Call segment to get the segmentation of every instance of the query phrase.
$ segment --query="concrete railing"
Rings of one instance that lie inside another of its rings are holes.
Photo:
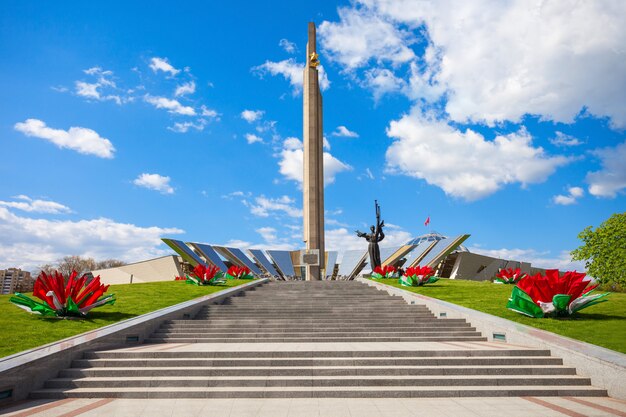
[[[520,345],[546,349],[550,349],[553,355],[562,358],[565,365],[576,368],[579,375],[591,378],[592,385],[607,390],[610,396],[626,401],[626,355],[618,352],[535,328],[454,304],[364,278],[356,278],[361,282],[387,292],[391,295],[402,296],[408,303],[426,305],[437,317],[454,318],[464,318],[491,341],[500,341]]]
[[[154,332],[164,321],[189,318],[194,317],[202,307],[211,303],[217,302],[268,282],[267,277],[181,303],[122,321],[39,347],[8,356],[0,359],[0,393],[11,394],[0,401],[1,403],[25,399],[31,391],[42,388],[45,382],[51,378],[55,378],[60,370],[70,367],[73,360],[80,358],[85,351],[99,350],[126,347],[140,344]]]

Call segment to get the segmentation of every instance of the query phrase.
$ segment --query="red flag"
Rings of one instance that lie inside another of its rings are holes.
[[[429,215],[424,223],[424,226],[428,226],[430,222],[430,218]]]

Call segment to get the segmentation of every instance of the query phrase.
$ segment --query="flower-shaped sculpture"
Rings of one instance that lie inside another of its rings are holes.
[[[541,318],[547,316],[565,316],[570,315],[586,307],[606,301],[601,299],[605,297],[610,293],[592,294],[597,285],[589,285],[592,279],[584,277],[586,274],[573,271],[566,272],[561,276],[558,270],[546,270],[546,275],[537,274],[533,276],[527,276],[521,279],[514,288],[511,296],[507,304],[507,308],[530,317]]]
[[[16,293],[14,297],[9,298],[11,302],[29,312],[46,316],[69,317],[85,317],[91,309],[107,304],[115,304],[115,295],[104,295],[109,286],[101,284],[99,275],[87,283],[88,277],[84,275],[77,279],[78,273],[74,270],[67,279],[60,273],[55,271],[49,275],[42,271],[35,281],[33,295],[43,301],[41,302],[34,300],[20,293]]]
[[[521,272],[521,268],[516,268],[515,270],[511,268],[505,269],[501,268],[496,275],[496,278],[494,279],[494,283],[505,284],[515,284],[521,279],[528,274]]]
[[[418,266],[416,267],[410,267],[406,270],[404,275],[400,278],[399,283],[404,286],[421,286],[426,284],[433,283],[440,279],[434,276],[434,270],[428,266],[422,267]]]
[[[239,266],[233,265],[227,270],[226,275],[226,279],[254,279],[254,276],[250,273],[250,269],[244,266]]]
[[[371,276],[373,279],[392,278],[396,277],[397,276],[396,272],[396,268],[390,265],[385,265],[387,266],[377,266],[372,273]]]
[[[186,276],[186,283],[200,286],[205,285],[215,285],[224,284],[223,274],[217,266],[211,265],[206,266],[202,264],[198,264],[191,273]]]

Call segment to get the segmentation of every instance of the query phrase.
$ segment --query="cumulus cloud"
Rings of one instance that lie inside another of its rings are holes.
[[[64,205],[53,201],[47,200],[33,199],[25,195],[19,195],[12,198],[21,201],[0,201],[0,206],[5,207],[12,208],[28,212],[37,213],[48,213],[52,214],[67,213],[71,213],[71,209]]]
[[[248,122],[248,123],[252,123],[258,120],[260,120],[265,112],[261,110],[247,110],[247,109],[241,112],[241,118]]]
[[[415,54],[409,46],[414,40],[410,32],[403,31],[380,15],[365,9],[340,8],[338,12],[340,21],[335,23],[325,21],[319,27],[320,39],[323,49],[329,52],[331,59],[338,62],[347,68],[352,69],[366,65],[371,60],[378,62],[387,62],[396,65],[408,62],[415,58]]]
[[[260,217],[268,217],[271,215],[283,214],[295,218],[302,217],[302,209],[295,207],[295,200],[285,195],[278,198],[269,198],[263,195],[255,197],[252,201],[242,200],[243,204],[249,207],[251,214]]]
[[[297,181],[300,185],[303,180],[303,144],[298,138],[289,137],[283,143],[283,148],[280,154],[279,167],[279,171],[286,179]],[[328,152],[324,152],[324,186],[331,184],[335,181],[336,175],[344,171],[352,170],[352,167],[336,158]]]
[[[175,90],[175,96],[178,97],[194,93],[196,89],[196,85],[194,81],[190,81],[190,82],[185,83],[178,86]]]
[[[88,219],[76,221],[37,219],[18,216],[5,207],[0,207],[0,233],[3,237],[3,243],[0,247],[0,264],[4,267],[19,267],[30,271],[43,264],[53,263],[61,257],[69,255],[78,255],[100,259],[114,258],[129,262],[165,255],[171,251],[164,249],[160,239],[164,236],[183,233],[183,230],[176,228],[144,227],[131,224],[119,223],[107,218]]]
[[[249,133],[245,135],[245,139],[246,138],[248,144],[259,143],[263,143],[263,139],[260,137],[254,134]]]
[[[185,133],[192,129],[199,131],[203,131],[207,123],[205,119],[199,119],[197,123],[191,122],[175,122],[173,126],[168,127],[167,129],[173,131],[177,133]]]
[[[387,130],[388,136],[395,139],[386,152],[387,170],[422,179],[442,189],[449,195],[469,201],[480,199],[492,194],[507,184],[518,183],[525,185],[544,181],[560,166],[569,162],[568,158],[561,156],[548,156],[542,148],[533,146],[530,134],[524,129],[504,136],[499,135],[493,141],[487,140],[479,133],[469,129],[462,131],[451,126],[444,121],[436,120],[414,108],[411,113],[391,122]],[[440,159],[445,154],[445,163]]]
[[[293,57],[279,62],[267,61],[263,64],[256,67],[252,68],[253,72],[262,77],[268,73],[273,76],[281,75],[289,82],[293,89],[293,94],[298,94],[302,91],[303,79],[304,64],[297,63]],[[330,82],[322,65],[318,66],[319,78],[319,84],[322,91],[327,90],[330,86]]]
[[[216,118],[219,122],[219,113],[215,110],[209,108],[204,105],[202,105],[201,108],[201,116],[206,117],[212,118]]]
[[[366,240],[357,236],[354,231],[344,227],[333,229],[327,229],[325,232],[325,245],[327,250],[334,250],[342,252],[348,250],[367,250],[368,244]],[[413,237],[411,233],[398,226],[392,225],[388,225],[385,229],[385,239],[379,245],[382,247],[394,247],[403,245]]]
[[[587,173],[586,181],[589,185],[589,193],[597,197],[614,198],[618,193],[622,193],[626,188],[626,141],[614,147],[596,150],[592,153],[600,160],[602,168],[601,170]]]
[[[150,61],[149,67],[156,73],[160,71],[166,73],[170,74],[170,76],[175,76],[181,71],[174,67],[169,63],[167,58],[152,57]]]
[[[141,187],[161,192],[163,194],[174,194],[174,188],[170,184],[170,180],[171,180],[169,176],[162,176],[158,174],[141,173],[133,182],[134,184]]]
[[[49,141],[61,148],[66,148],[71,149],[83,154],[94,155],[103,158],[113,158],[115,149],[111,142],[107,139],[102,137],[94,130],[82,127],[70,127],[67,131],[60,129],[54,129],[46,126],[46,123],[37,119],[28,119],[24,122],[16,123],[14,129],[30,137],[35,137]]]
[[[285,50],[288,53],[292,54],[297,52],[297,47],[295,43],[289,41],[289,40],[282,38],[279,42],[279,46]]]
[[[487,0],[466,2],[461,6],[456,1],[361,0],[348,7],[339,9],[339,22],[322,22],[319,30],[321,44],[332,58],[350,72],[367,65],[393,70],[395,77],[407,77],[406,64],[414,65],[415,72],[409,71],[413,86],[422,94],[419,99],[445,100],[445,110],[455,122],[477,122],[492,125],[501,121],[519,122],[525,114],[538,115],[545,120],[570,123],[583,111],[590,114],[609,117],[612,125],[617,128],[626,127],[626,109],[623,105],[623,97],[626,90],[626,63],[623,46],[626,42],[626,9],[621,1],[583,2],[572,0],[531,3],[521,0],[501,2]],[[410,48],[417,38],[426,48]]]
[[[168,112],[182,115],[191,116],[197,115],[195,111],[192,107],[182,105],[180,102],[174,99],[169,99],[165,97],[153,96],[148,94],[144,96],[144,100],[148,103],[154,106],[159,109],[166,109]]]
[[[563,132],[557,131],[555,133],[555,137],[550,139],[550,143],[556,146],[565,147],[577,146],[582,144],[583,142],[578,139],[570,135],[564,134]]]
[[[583,188],[579,187],[568,187],[568,193],[564,195],[557,195],[553,197],[553,203],[560,205],[571,205],[577,202],[577,200],[583,196],[584,192]]]
[[[93,67],[83,71],[86,74],[95,78],[95,82],[75,81],[75,93],[80,96],[90,100],[103,101],[113,101],[119,105],[130,99],[127,98],[123,98],[118,94],[106,94],[101,92],[102,89],[106,89],[116,91],[118,90],[114,81],[112,80],[113,72],[109,70],[104,70],[100,67]]]
[[[357,138],[359,137],[359,134],[353,131],[351,131],[346,127],[341,125],[336,128],[336,130],[331,134],[334,136],[342,137]]]

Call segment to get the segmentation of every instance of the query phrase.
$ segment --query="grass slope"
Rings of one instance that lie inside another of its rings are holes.
[[[608,302],[593,306],[579,312],[568,318],[550,318],[536,319],[524,316],[507,309],[506,304],[512,290],[512,285],[498,284],[460,280],[441,279],[435,283],[426,285],[422,287],[404,287],[399,284],[397,279],[382,279],[376,281],[389,285],[449,302],[561,335],[621,352],[626,354],[626,293],[612,293],[607,297]]]
[[[206,286],[202,287],[186,284],[181,281],[177,281],[112,285],[107,292],[116,294],[117,300],[115,304],[96,308],[91,311],[86,319],[78,320],[63,320],[51,318],[44,318],[38,315],[30,314],[9,302],[10,295],[0,295],[0,358],[9,355],[59,340],[143,314],[248,282],[248,280],[228,280],[224,286]]]

